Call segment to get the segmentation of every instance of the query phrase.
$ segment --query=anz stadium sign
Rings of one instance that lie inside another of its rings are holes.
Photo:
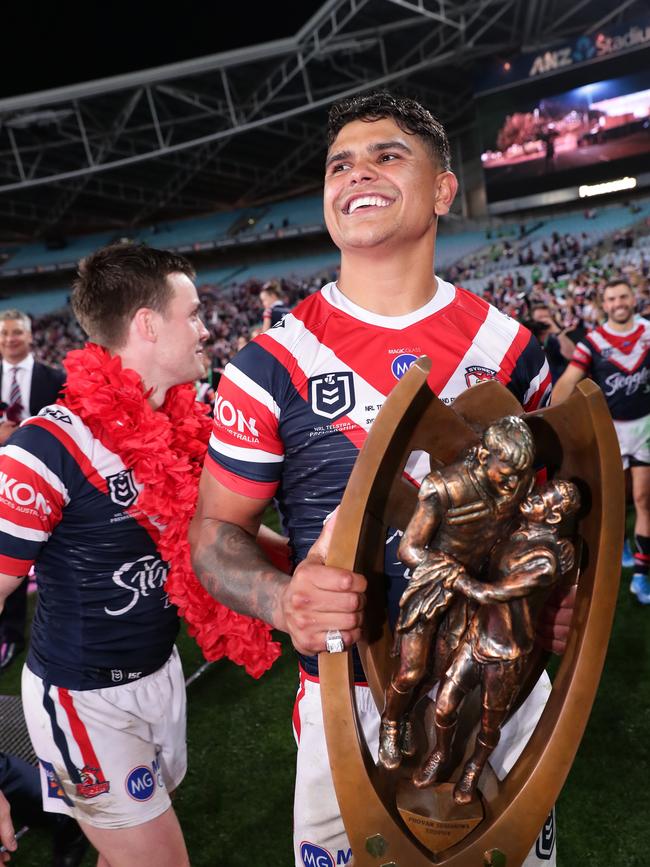
[[[544,52],[534,57],[528,73],[528,78],[562,69],[566,67],[596,59],[604,58],[631,49],[650,46],[650,25],[642,26],[633,25],[623,33],[610,35],[600,31],[596,36],[582,35],[572,43],[553,50]]]
[[[481,70],[481,75],[475,83],[475,92],[482,96],[492,92],[518,85],[599,61],[606,60],[640,49],[650,49],[650,15],[632,24],[602,28],[595,34],[584,34],[537,53],[529,53],[518,55],[505,62],[501,60]]]

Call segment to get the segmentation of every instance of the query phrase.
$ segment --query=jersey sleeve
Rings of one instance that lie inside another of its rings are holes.
[[[69,502],[69,495],[62,474],[63,463],[58,455],[61,445],[46,431],[28,422],[17,431],[0,451],[0,571],[15,576],[25,575],[36,560],[41,549],[61,520],[64,506]]]
[[[586,373],[588,373],[591,367],[592,361],[592,354],[591,350],[586,342],[580,340],[577,344],[571,359],[570,364],[577,367]]]
[[[284,457],[284,448],[279,432],[280,409],[274,396],[274,361],[257,343],[251,343],[228,364],[220,381],[214,404],[214,422],[205,467],[217,480],[230,490],[247,496],[266,499],[274,496],[280,481]]]
[[[519,344],[521,348],[514,362],[511,376],[508,387],[520,402],[525,410],[529,412],[546,405],[549,401],[551,389],[551,372],[544,351],[538,341],[525,327],[520,325],[517,339],[513,344],[511,351]]]

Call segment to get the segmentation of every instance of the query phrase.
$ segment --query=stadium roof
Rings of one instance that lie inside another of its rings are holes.
[[[596,31],[605,24],[631,21],[647,14],[647,0],[328,0],[293,37],[138,72],[0,100],[0,239],[32,239],[137,225],[287,197],[319,186],[322,170],[326,106],[340,97],[382,86],[416,96],[440,116],[452,133],[474,123],[473,102],[474,78],[486,59],[541,49],[569,35]]]

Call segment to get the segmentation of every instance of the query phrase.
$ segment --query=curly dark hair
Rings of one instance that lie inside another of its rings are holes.
[[[417,135],[427,147],[443,171],[449,171],[451,166],[449,143],[446,133],[441,123],[425,108],[421,104],[410,98],[396,96],[385,90],[381,90],[345,99],[331,106],[328,118],[327,137],[328,147],[331,146],[341,129],[350,122],[358,120],[370,122],[386,118],[392,118],[400,129],[407,133]]]

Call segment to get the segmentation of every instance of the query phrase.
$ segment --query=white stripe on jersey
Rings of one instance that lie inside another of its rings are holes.
[[[420,485],[426,476],[431,472],[430,455],[426,452],[421,450],[411,451],[403,472]]]
[[[346,372],[353,374],[356,394],[356,404],[346,416],[362,429],[369,430],[364,407],[369,404],[383,404],[387,396],[376,389],[361,376],[358,370],[354,370],[344,362],[327,346],[319,342],[300,320],[289,313],[283,320],[285,324],[283,329],[270,329],[264,335],[274,340],[293,356],[301,370],[309,377],[311,370],[335,373]],[[309,359],[309,370],[301,363],[301,359]],[[300,355],[296,355],[294,349],[299,347]]]
[[[63,421],[54,417],[42,410],[38,417],[44,419],[48,425],[53,425],[59,428],[63,433],[72,438],[79,449],[88,459],[97,473],[105,479],[128,469],[119,456],[108,449],[95,437],[79,416],[78,416],[66,407],[65,412],[70,421]],[[143,489],[143,485],[137,482],[132,472],[132,481],[139,495]],[[51,408],[61,411],[62,407],[55,405]]]
[[[210,439],[210,447],[218,453],[238,461],[247,461],[257,463],[282,463],[284,460],[284,455],[280,455],[262,450],[248,447],[242,447],[229,444],[217,439],[213,433]]]
[[[274,415],[277,420],[280,416],[280,409],[271,394],[250,378],[243,371],[228,362],[224,370],[224,375],[232,382],[251,397],[264,406]]]
[[[487,357],[495,372],[499,371],[503,359],[516,337],[520,326],[515,320],[505,316],[492,306],[488,306],[488,314],[476,334],[464,357],[438,396],[443,400],[453,399],[468,388],[465,376],[467,368],[474,365],[485,368]]]
[[[321,290],[322,297],[335,308],[344,312],[361,322],[394,331],[400,331],[420,322],[438,312],[453,302],[457,294],[455,286],[436,277],[437,289],[432,298],[421,308],[406,314],[389,316],[375,313],[365,309],[354,303],[342,293],[335,282],[328,283]]]
[[[50,535],[48,532],[25,527],[14,523],[4,518],[0,518],[0,531],[5,533],[11,536],[30,541],[40,542],[44,542],[48,540]]]
[[[541,386],[543,382],[550,374],[550,369],[546,357],[538,375],[532,379],[529,387],[522,402],[523,406],[526,406],[536,392]],[[541,397],[538,406],[544,406],[547,395],[550,392],[552,384],[549,379],[549,383],[545,392]]]
[[[21,464],[27,467],[38,475],[52,488],[61,494],[66,506],[69,502],[70,498],[66,487],[61,479],[54,473],[37,457],[19,446],[8,444],[3,448],[3,454],[9,456]]]

